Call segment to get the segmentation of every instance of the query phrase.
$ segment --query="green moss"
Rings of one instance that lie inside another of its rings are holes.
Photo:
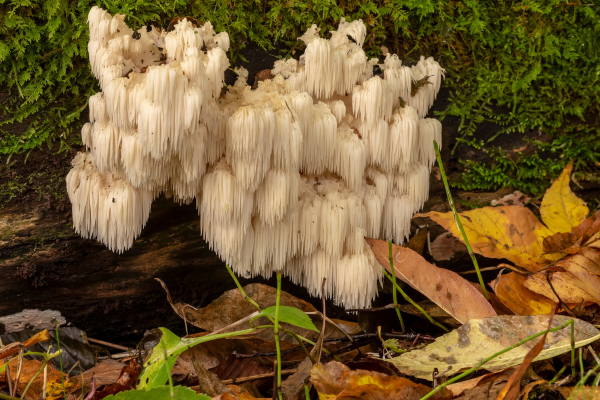
[[[113,13],[125,14],[128,23],[136,28],[149,23],[165,27],[172,17],[189,15],[203,21],[210,20],[217,31],[226,30],[232,39],[231,58],[236,59],[239,50],[252,41],[271,51],[277,45],[283,47],[282,57],[301,48],[297,37],[314,22],[325,32],[335,28],[341,17],[364,20],[368,30],[366,45],[369,55],[376,55],[383,42],[406,61],[415,62],[420,55],[435,56],[447,70],[446,84],[452,93],[446,108],[436,115],[441,119],[453,116],[461,119],[457,144],[489,148],[494,162],[486,165],[465,161],[466,172],[456,185],[467,190],[481,189],[492,190],[508,185],[528,193],[541,193],[570,158],[577,158],[576,171],[593,173],[599,153],[598,145],[578,150],[600,137],[592,117],[600,112],[600,4],[577,1],[565,3],[558,0],[525,0],[517,2],[505,0],[340,0],[265,0],[261,1],[241,0],[105,0],[101,2],[42,0],[12,1],[0,0],[0,34],[4,39],[0,44],[0,84],[8,88],[10,97],[4,106],[6,118],[0,125],[29,119],[27,132],[19,136],[0,131],[0,154],[21,153],[59,140],[61,152],[79,141],[78,131],[85,116],[88,96],[99,89],[90,73],[87,57],[87,11],[96,4]],[[495,137],[483,142],[477,127],[488,120],[505,127],[498,135],[539,127],[553,138],[549,144],[532,143],[541,151],[531,156],[508,160],[494,144]]]

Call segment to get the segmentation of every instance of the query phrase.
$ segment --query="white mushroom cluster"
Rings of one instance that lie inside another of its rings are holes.
[[[300,59],[277,60],[272,71],[274,79],[260,82],[254,91],[246,83],[248,72],[236,67],[237,82],[223,91],[229,39],[225,31],[216,35],[209,21],[202,27],[182,18],[170,32],[143,27],[135,31],[126,26],[121,15],[112,16],[96,6],[89,13],[90,41],[88,46],[93,74],[98,78],[102,91],[89,99],[90,121],[82,128],[82,138],[89,152],[77,154],[66,184],[73,207],[74,228],[84,237],[96,238],[118,253],[130,248],[147,221],[153,199],[162,192],[170,192],[177,201],[190,204],[195,198],[200,217],[201,233],[212,249],[237,273],[246,276],[269,276],[278,269],[315,295],[320,295],[322,280],[326,278],[326,296],[349,308],[368,307],[376,295],[382,272],[364,237],[391,239],[400,245],[409,234],[411,216],[422,207],[428,196],[430,171],[435,159],[433,140],[441,144],[441,124],[435,119],[423,119],[435,99],[444,71],[435,60],[422,58],[414,67],[404,67],[396,55],[388,54],[381,66],[384,78],[372,75],[377,59],[368,60],[362,47],[367,31],[362,21],[342,22],[329,39],[321,38],[314,24],[300,39],[306,43],[306,51]],[[429,76],[429,83],[411,96],[412,82]]]

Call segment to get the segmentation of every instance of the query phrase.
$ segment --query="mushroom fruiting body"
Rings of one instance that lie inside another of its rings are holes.
[[[278,269],[295,281],[307,287],[312,295],[320,295],[322,279],[326,278],[325,294],[348,308],[368,307],[375,296],[383,272],[363,237],[390,239],[400,245],[409,234],[411,216],[422,207],[428,196],[430,170],[434,162],[433,139],[441,145],[441,124],[436,119],[424,119],[437,94],[444,71],[432,58],[423,58],[413,67],[404,67],[396,55],[386,55],[383,76],[372,76],[377,59],[368,60],[362,48],[367,30],[362,21],[342,22],[329,39],[321,38],[315,25],[300,38],[306,45],[306,53],[298,60],[277,60],[272,71],[275,78],[259,82],[255,91],[246,84],[247,70],[236,68],[237,82],[223,91],[224,71],[230,66],[226,54],[230,44],[226,33],[215,33],[209,21],[202,28],[183,18],[169,32],[143,27],[135,32],[124,24],[123,15],[112,16],[96,6],[89,12],[90,41],[88,47],[92,70],[103,91],[89,98],[90,121],[82,128],[82,141],[89,151],[76,156],[66,185],[73,208],[74,229],[84,237],[96,238],[118,253],[130,248],[148,219],[153,198],[168,190],[178,202],[196,202],[200,217],[201,233],[213,250],[241,276],[269,276]],[[431,80],[412,97],[411,83],[426,76]]]

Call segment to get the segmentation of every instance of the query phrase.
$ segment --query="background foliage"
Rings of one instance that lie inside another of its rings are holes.
[[[79,142],[78,131],[86,116],[87,97],[98,89],[87,62],[87,11],[96,4],[113,13],[126,14],[128,24],[138,27],[149,23],[166,27],[172,17],[189,15],[201,20],[210,20],[218,31],[227,30],[232,38],[232,57],[251,40],[266,49],[285,48],[284,56],[301,45],[295,39],[314,22],[326,32],[335,28],[340,18],[362,19],[368,27],[367,47],[370,55],[378,54],[379,45],[385,44],[407,62],[415,62],[421,54],[436,57],[447,70],[446,85],[452,90],[448,105],[437,118],[460,117],[460,135],[454,146],[465,145],[486,150],[493,161],[484,165],[470,160],[461,160],[466,170],[454,185],[467,190],[482,189],[493,190],[506,185],[534,195],[541,193],[571,159],[576,159],[576,169],[581,179],[597,180],[600,151],[600,133],[597,123],[600,104],[600,6],[583,1],[531,0],[515,1],[497,0],[129,0],[0,0],[0,86],[8,89],[8,98],[2,105],[4,117],[0,123],[0,154],[22,153],[60,141],[60,152]],[[500,135],[534,128],[541,130],[551,140],[531,143],[539,149],[532,155],[508,159],[493,141]],[[503,129],[484,141],[479,129],[486,120],[502,125]],[[8,131],[9,123],[25,121],[27,132],[18,135]]]

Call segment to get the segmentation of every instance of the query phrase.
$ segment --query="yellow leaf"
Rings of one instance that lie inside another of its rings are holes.
[[[454,375],[465,369],[469,369],[484,359],[530,336],[548,329],[549,315],[522,316],[514,315],[502,315],[481,319],[473,319],[459,328],[439,338],[433,343],[421,349],[410,351],[390,360],[402,373],[423,379],[432,380],[432,373],[435,367],[440,371],[445,370],[449,365],[453,368],[445,375]],[[544,348],[535,359],[537,361],[551,358],[571,350],[570,325],[562,329],[548,334]],[[534,339],[485,363],[481,368],[492,372],[501,370],[521,363],[528,352],[539,340]],[[584,321],[556,314],[551,327],[557,327],[573,319],[575,330],[575,347],[584,346],[599,339],[600,333],[594,326]]]
[[[553,233],[564,232],[570,232],[574,228],[584,221],[589,213],[589,210],[584,201],[576,196],[571,190],[569,186],[573,164],[568,164],[559,177],[546,192],[543,198],[540,210],[541,218],[544,223]]]
[[[535,272],[563,257],[565,254],[558,253],[544,254],[543,247],[543,238],[554,234],[541,223],[528,208],[517,206],[504,206],[500,207],[485,207],[464,212],[459,214],[464,229],[474,252],[490,258],[507,259],[529,271]],[[464,243],[463,237],[459,231],[452,212],[443,213],[435,212],[416,215],[429,217],[441,225]]]

